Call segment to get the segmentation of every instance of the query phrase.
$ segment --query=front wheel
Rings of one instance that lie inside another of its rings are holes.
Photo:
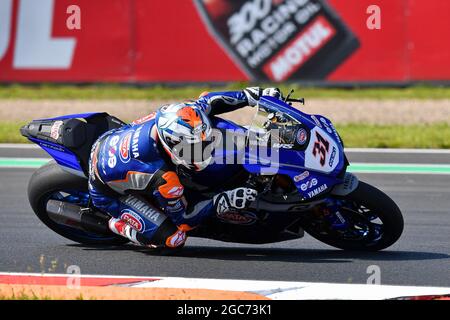
[[[356,250],[375,251],[384,249],[390,246],[396,242],[402,234],[404,225],[403,218],[400,210],[394,201],[384,193],[376,188],[370,185],[360,181],[358,187],[351,193],[343,197],[336,197],[332,199],[332,205],[316,208],[315,212],[308,216],[307,221],[304,226],[305,231],[315,238],[327,244],[341,249],[350,250]],[[326,218],[334,215],[334,223]],[[332,209],[334,206],[334,213]]]

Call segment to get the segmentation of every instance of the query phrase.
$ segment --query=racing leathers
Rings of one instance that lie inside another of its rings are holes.
[[[212,198],[195,203],[187,203],[184,196],[184,187],[181,183],[174,165],[161,146],[156,129],[155,119],[156,113],[152,113],[120,128],[106,132],[93,144],[89,166],[89,192],[94,206],[110,215],[109,227],[114,232],[137,244],[148,246],[161,246],[171,248],[182,246],[186,239],[186,232],[197,226],[206,217],[215,212],[223,212],[232,207],[243,208],[249,202],[255,200],[256,191],[243,187],[220,193]],[[208,115],[215,115],[235,110],[248,105],[254,106],[262,94],[280,97],[279,90],[273,89],[248,88],[242,91],[203,93],[198,100],[185,102],[205,111]]]

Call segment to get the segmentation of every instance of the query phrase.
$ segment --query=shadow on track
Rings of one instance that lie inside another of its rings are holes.
[[[69,247],[74,247],[81,248],[88,251],[130,251],[139,252],[149,256],[164,256],[175,259],[180,258],[245,261],[274,261],[287,262],[310,263],[350,263],[358,260],[371,261],[415,261],[445,259],[449,259],[450,255],[442,253],[411,251],[390,251],[368,252],[335,250],[313,249],[268,248],[242,247],[195,246],[187,246],[175,254],[171,255],[163,255],[158,252],[132,245],[116,246],[112,247],[98,246],[87,246],[75,244]]]

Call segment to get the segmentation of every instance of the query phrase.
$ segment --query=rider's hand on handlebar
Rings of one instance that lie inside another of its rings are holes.
[[[261,96],[271,96],[280,99],[282,99],[282,95],[280,89],[276,88],[269,88],[263,89],[259,87],[248,87],[243,90],[243,91],[247,98],[249,106],[256,106]]]
[[[251,202],[256,200],[258,192],[251,188],[242,187],[223,192],[213,197],[213,203],[217,213],[219,214],[231,211],[233,209],[243,209],[247,207]]]
[[[282,98],[282,94],[279,88],[267,88],[263,90],[262,95],[265,96],[271,96],[273,97],[281,100]]]

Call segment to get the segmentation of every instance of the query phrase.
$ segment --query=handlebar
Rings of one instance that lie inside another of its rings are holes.
[[[294,92],[294,91],[292,88],[284,100],[286,102],[298,102],[304,105],[305,103],[305,99],[303,98],[298,99],[294,98],[291,98],[291,96]]]
[[[305,99],[303,98],[299,99],[293,98],[289,98],[285,100],[287,101],[285,102],[296,102],[300,103],[304,105],[305,103]]]

